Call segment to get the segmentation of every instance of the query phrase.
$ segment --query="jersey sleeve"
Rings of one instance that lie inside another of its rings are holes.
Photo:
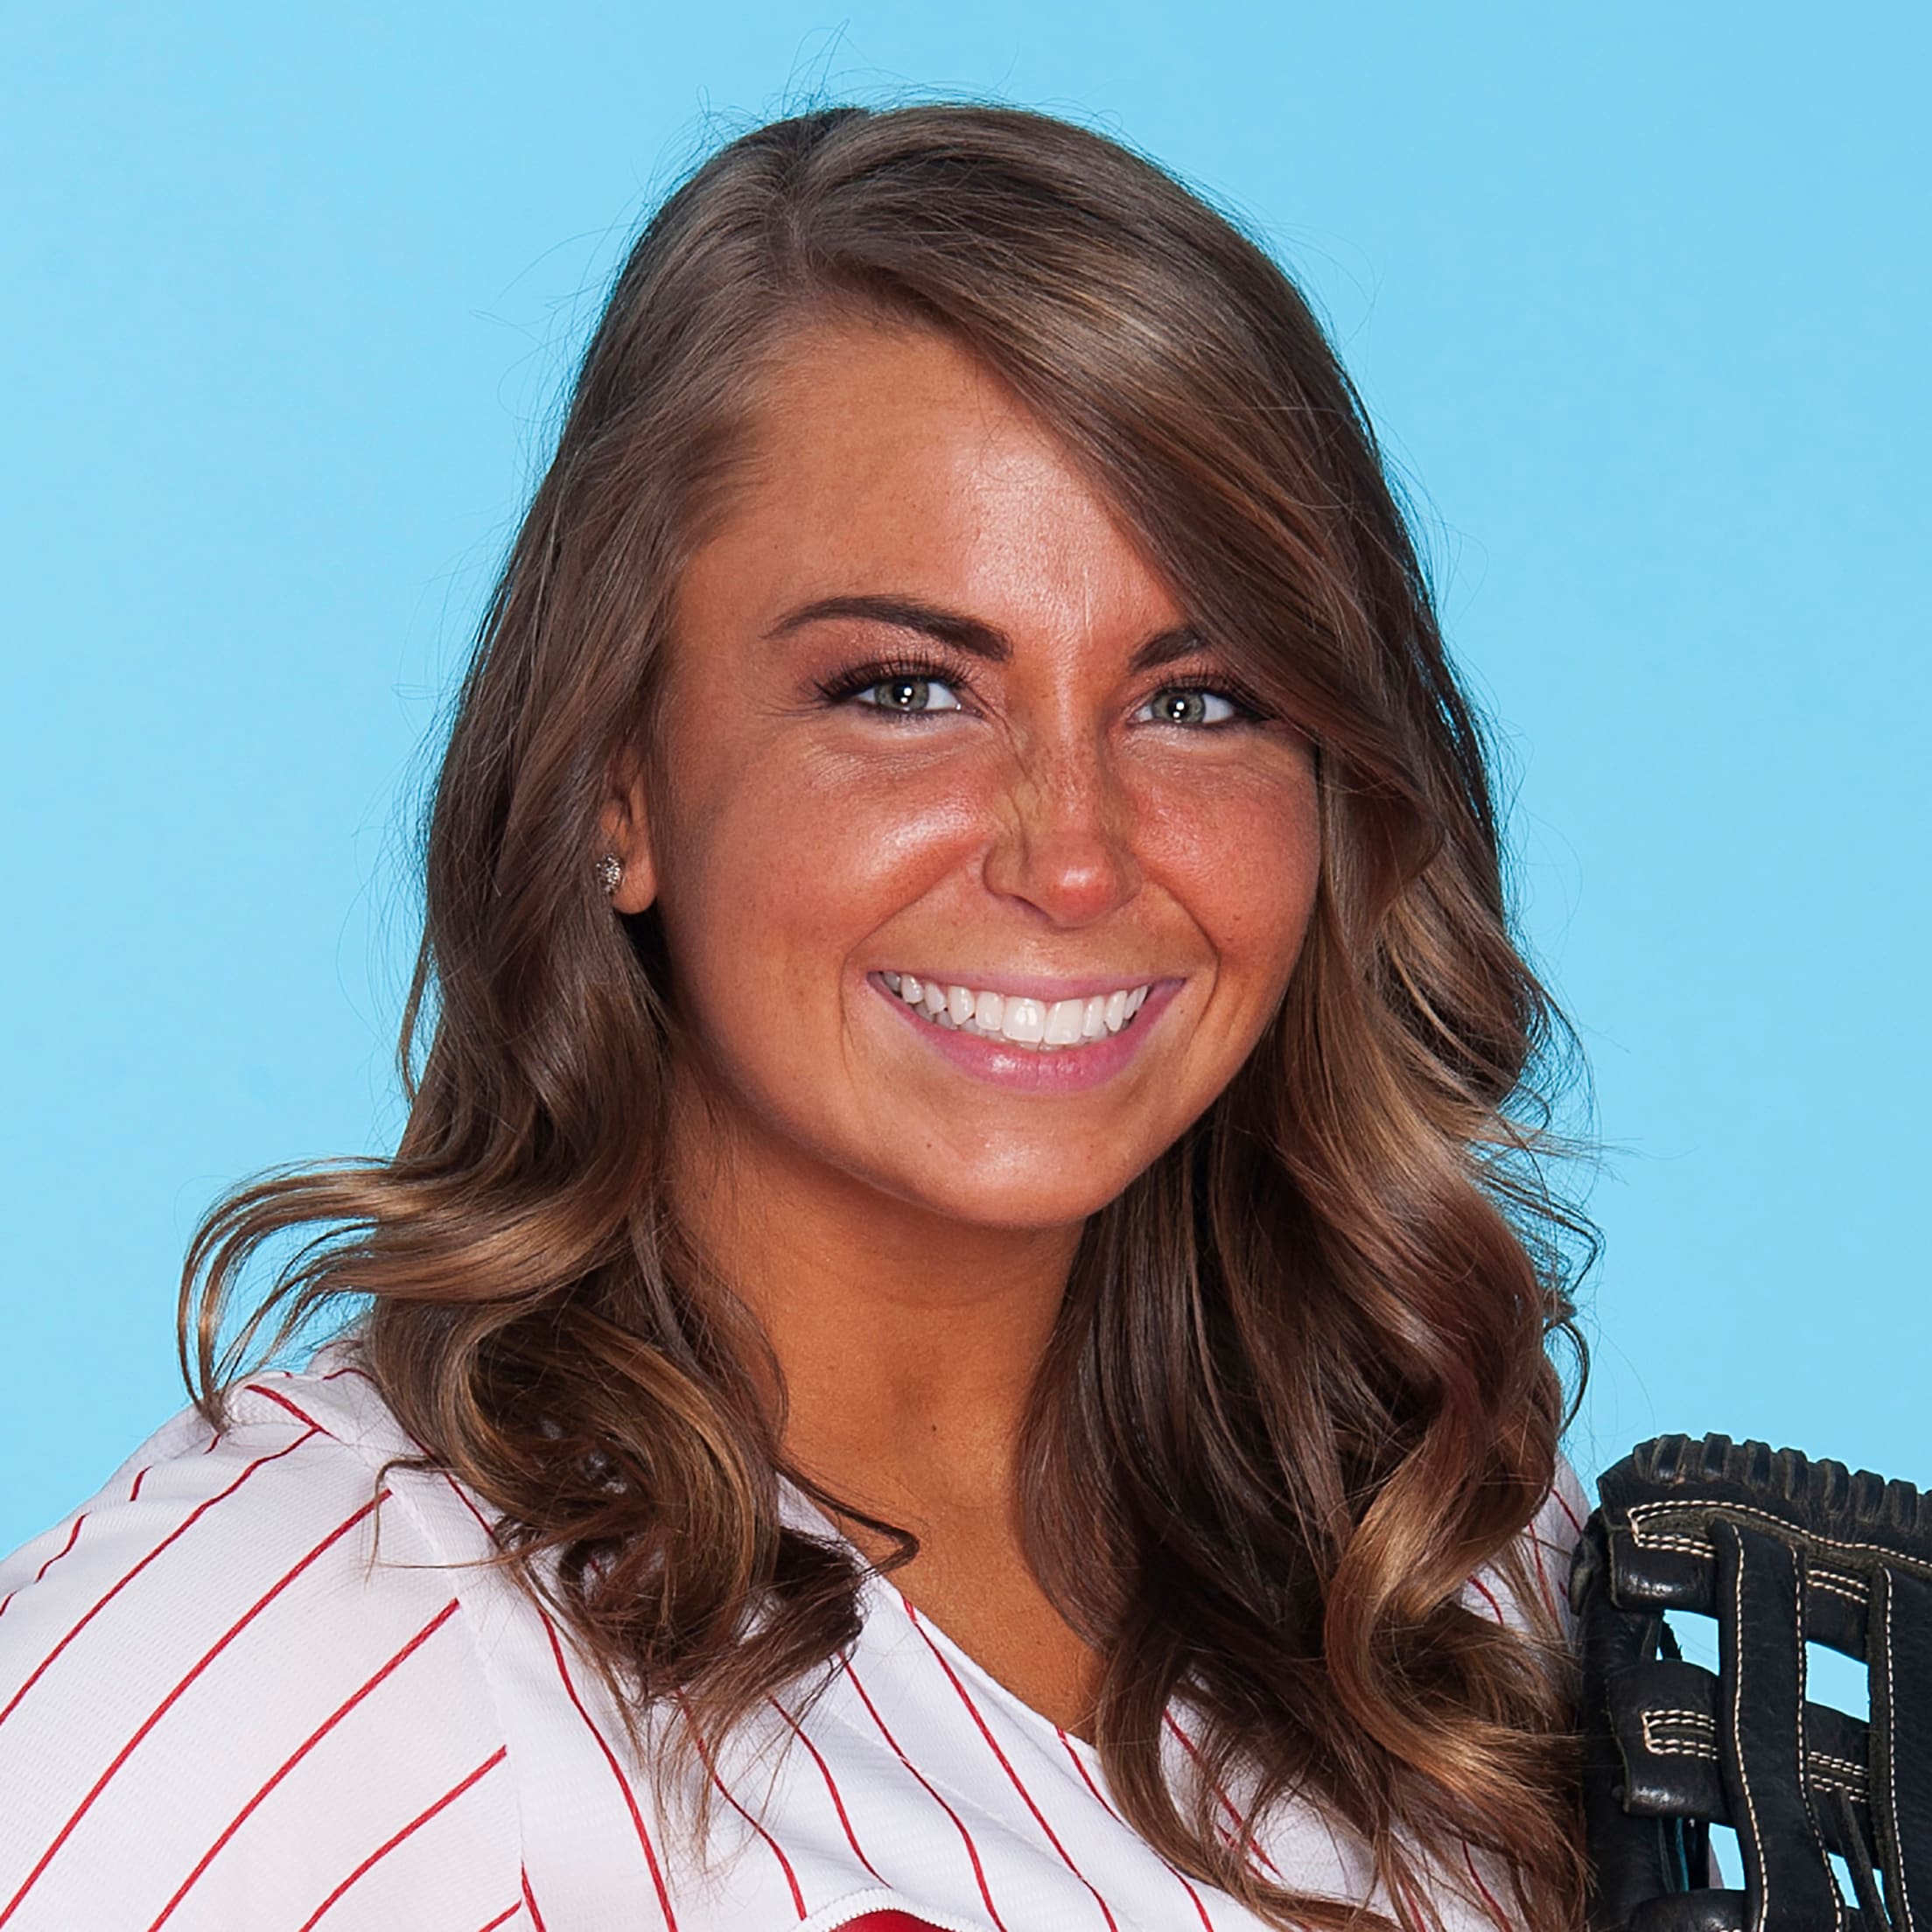
[[[1514,1564],[1494,1563],[1475,1572],[1466,1587],[1463,1599],[1472,1609],[1518,1629],[1529,1623],[1521,1600],[1525,1590],[1532,1592],[1567,1645],[1574,1651],[1578,1635],[1569,1601],[1568,1585],[1572,1558],[1590,1507],[1572,1466],[1558,1452],[1552,1485],[1534,1518],[1520,1535]]]
[[[261,1384],[219,1438],[191,1413],[167,1427],[83,1508],[0,1564],[0,1922],[5,1932],[73,1932],[83,1927],[232,1932],[266,1927],[461,1932],[526,1924],[516,1811],[505,1745],[452,1574],[375,1464]]]

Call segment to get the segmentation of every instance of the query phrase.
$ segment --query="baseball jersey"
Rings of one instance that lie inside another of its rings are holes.
[[[0,1932],[1257,1932],[1258,1922],[1233,1899],[1170,1867],[1121,1819],[1095,1750],[1020,1702],[882,1578],[862,1586],[862,1632],[818,1690],[784,1690],[693,1768],[713,1786],[708,1833],[682,1828],[683,1793],[653,1802],[651,1720],[632,1735],[563,1624],[493,1564],[486,1507],[448,1474],[385,1466],[415,1452],[347,1345],[332,1345],[302,1375],[261,1374],[240,1390],[220,1436],[189,1410],[154,1435],[83,1508],[0,1564]],[[1249,1848],[1283,1882],[1353,1899],[1370,1893],[1361,1851],[1305,1806],[1282,1810]],[[1566,1564],[1583,1502],[1567,1470],[1530,1533],[1531,1561],[1546,1581]],[[1506,1621],[1517,1614],[1495,1577],[1474,1577],[1469,1602]],[[789,1488],[783,1507],[797,1528],[836,1538],[832,1523]],[[1184,1704],[1168,1712],[1166,1749],[1177,1769],[1194,1747]],[[1494,1872],[1465,1853],[1467,1879],[1500,1892]],[[1488,1922],[1445,1901],[1452,1925]]]

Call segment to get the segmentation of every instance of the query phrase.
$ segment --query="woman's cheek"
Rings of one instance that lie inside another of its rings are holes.
[[[1193,774],[1144,790],[1136,815],[1137,840],[1144,864],[1190,911],[1209,937],[1274,953],[1298,947],[1312,906],[1320,861],[1319,808],[1312,775],[1292,763],[1284,769]]]
[[[753,982],[794,1001],[827,998],[844,961],[881,928],[969,864],[983,820],[957,780],[931,772],[888,774],[877,761],[847,760],[836,768],[821,760],[788,770],[777,760],[752,775],[734,798],[720,798],[704,827],[691,870],[700,883],[691,902],[697,909],[684,925],[694,941],[702,935],[713,957],[706,963],[717,984]]]
[[[789,780],[777,769],[770,816],[794,828],[788,840],[798,858],[808,859],[816,888],[868,893],[887,885],[929,884],[929,875],[967,857],[989,822],[986,774],[959,749],[885,746],[813,757]],[[815,850],[839,856],[836,875],[810,858]]]

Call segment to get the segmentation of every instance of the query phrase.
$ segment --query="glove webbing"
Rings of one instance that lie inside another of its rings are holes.
[[[1590,1925],[1605,1932],[1932,1932],[1932,1502],[1908,1485],[1757,1443],[1672,1436],[1643,1444],[1606,1474],[1576,1557],[1570,1590],[1582,1625],[1586,1814],[1593,1871]],[[1819,1642],[1867,1663],[1870,1724],[1807,1698],[1805,1642]],[[1682,1660],[1662,1613],[1702,1613],[1718,1623],[1718,1674]],[[1745,1866],[1742,1890],[1705,1886],[1704,1847],[1712,1822],[1736,1831]],[[1849,1867],[1856,1906],[1843,1898],[1828,1855],[1836,1852]]]

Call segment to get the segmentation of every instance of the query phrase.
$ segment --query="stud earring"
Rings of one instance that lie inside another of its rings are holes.
[[[595,873],[598,884],[606,896],[614,895],[623,878],[624,864],[615,853],[606,852],[596,862]]]

